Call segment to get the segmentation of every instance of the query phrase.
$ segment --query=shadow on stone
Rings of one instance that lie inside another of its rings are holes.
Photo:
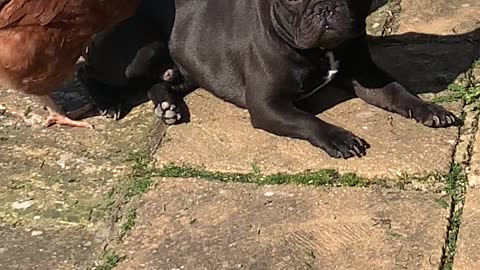
[[[371,53],[376,63],[390,74],[410,91],[415,94],[430,93],[437,93],[447,89],[448,85],[454,82],[459,75],[470,69],[474,61],[480,57],[480,28],[472,32],[460,35],[448,35],[442,36],[417,33],[408,33],[383,37],[370,37],[370,43]],[[303,103],[302,107],[317,114],[348,100],[355,97],[353,93],[337,88],[331,88],[320,91]]]

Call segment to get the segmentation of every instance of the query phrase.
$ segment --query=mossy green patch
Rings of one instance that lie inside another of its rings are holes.
[[[119,255],[112,253],[108,253],[104,254],[101,261],[99,265],[94,267],[93,269],[98,270],[111,270],[119,264],[123,259],[124,258],[119,256]]]
[[[132,171],[128,178],[128,186],[126,196],[130,198],[135,196],[140,195],[148,191],[153,182],[151,177],[154,175],[155,171],[151,164],[151,160],[149,156],[144,152],[133,152],[127,160],[133,162],[132,167]]]
[[[122,237],[135,226],[136,218],[136,209],[132,209],[129,209],[125,220],[121,227],[121,233]]]
[[[437,97],[432,100],[432,102],[439,103],[450,102],[462,100],[467,104],[470,104],[477,100],[480,96],[480,87],[473,84],[470,84],[466,86],[462,86],[457,84],[450,84],[447,90],[449,91],[447,95]]]
[[[169,165],[158,171],[155,175],[162,177],[185,178],[200,178],[208,180],[212,180],[226,182],[251,183],[263,185],[296,184],[318,186],[329,186],[334,187],[338,186],[361,187],[365,187],[371,184],[373,180],[368,180],[360,177],[353,173],[341,174],[334,170],[329,169],[314,171],[307,171],[295,174],[284,174],[280,173],[268,175],[263,175],[257,169],[252,173],[248,173],[244,174],[240,173],[233,173],[213,172],[207,171],[197,167],[189,166],[183,166]]]
[[[461,100],[465,102],[465,104],[470,104],[476,102],[480,97],[480,79],[475,74],[480,67],[480,61],[477,61],[472,64],[472,68],[466,73],[464,78],[463,83],[453,83],[448,86],[448,94],[443,96],[438,97],[433,100],[433,102],[440,103],[445,102],[449,102]]]

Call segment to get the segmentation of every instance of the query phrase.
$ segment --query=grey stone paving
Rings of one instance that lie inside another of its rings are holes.
[[[137,212],[136,226],[119,250],[128,258],[115,269],[273,269],[423,269],[439,269],[449,211],[436,201],[442,196],[437,194],[381,189],[337,188],[333,189],[292,186],[260,186],[245,184],[223,184],[203,180],[167,179],[160,181],[155,189],[145,195]]]
[[[0,224],[0,264],[0,269],[5,270],[17,270],[21,269],[30,270],[49,270],[58,269],[66,270],[85,269],[90,266],[95,258],[96,254],[95,248],[98,244],[94,235],[84,230],[78,229],[70,229],[54,230],[45,228],[35,229],[13,228],[9,226],[4,226]]]
[[[454,262],[454,270],[470,270],[477,269],[480,264],[480,256],[479,252],[480,246],[480,190],[476,189],[472,189],[467,192],[462,218],[461,230],[459,234],[457,249],[457,253]]]
[[[97,130],[58,128],[43,129],[40,125],[46,113],[31,98],[3,89],[0,93],[0,240],[0,269],[86,269],[101,257],[106,242],[110,243],[106,250],[127,257],[116,269],[213,269],[433,269],[440,268],[450,215],[449,197],[442,193],[389,189],[374,186],[366,188],[319,188],[296,186],[260,186],[187,179],[160,179],[155,188],[124,207],[125,180],[130,175],[132,162],[126,160],[130,154],[143,150],[147,141],[157,142],[162,139],[163,127],[157,124],[157,136],[151,139],[152,115],[149,102],[136,108],[123,120],[115,122],[97,117],[89,118]],[[466,270],[478,268],[480,240],[478,236],[480,164],[478,140],[470,153],[469,148],[474,136],[476,113],[467,115],[468,131],[459,138],[457,128],[431,129],[365,104],[359,100],[337,93],[326,101],[311,100],[320,109],[326,109],[319,117],[348,129],[365,138],[372,146],[365,158],[343,161],[328,159],[324,153],[305,142],[274,136],[252,128],[247,113],[217,99],[201,90],[189,97],[193,122],[168,129],[155,156],[158,168],[168,163],[202,165],[207,169],[228,172],[252,172],[254,167],[265,173],[280,172],[291,173],[311,169],[333,168],[342,172],[353,172],[366,177],[387,177],[395,180],[400,175],[425,175],[431,172],[448,173],[453,156],[467,165],[469,182],[453,269]],[[465,80],[463,75],[480,56],[480,3],[476,0],[392,0],[369,18],[368,32],[371,36],[372,54],[377,62],[410,89],[428,99],[447,94],[442,91],[459,76]],[[123,240],[110,241],[123,226],[118,214],[138,206],[136,224]],[[81,89],[57,94],[67,111],[87,102]],[[461,101],[442,104],[459,114],[463,110]],[[473,103],[468,111],[477,111]]]
[[[371,146],[366,157],[344,160],[331,158],[321,150],[314,147],[307,142],[273,135],[253,128],[250,123],[248,112],[221,101],[206,92],[195,92],[189,99],[191,118],[191,123],[170,127],[167,131],[165,142],[157,153],[157,164],[161,166],[170,164],[198,166],[213,171],[249,173],[253,171],[252,166],[256,166],[264,173],[293,173],[307,170],[334,169],[344,172],[353,172],[368,178],[383,177],[395,179],[404,174],[415,174],[424,175],[430,172],[438,172],[447,173],[450,167],[450,161],[458,134],[457,128],[431,129],[399,116],[380,110],[357,99],[346,101],[321,114],[321,118],[351,131],[368,141]],[[456,104],[451,104],[450,108],[459,113],[461,108]]]

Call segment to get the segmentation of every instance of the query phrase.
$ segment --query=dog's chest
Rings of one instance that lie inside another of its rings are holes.
[[[320,79],[316,72],[314,75],[310,75],[306,80],[302,82],[302,86],[298,94],[297,100],[300,100],[308,97],[312,95],[330,82],[335,76],[338,72],[340,64],[338,60],[335,59],[334,53],[329,51],[324,54],[324,59],[320,59],[326,62],[327,69],[326,69],[321,72]]]

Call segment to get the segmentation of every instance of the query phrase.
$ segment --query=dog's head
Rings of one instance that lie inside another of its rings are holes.
[[[345,41],[362,35],[365,31],[365,20],[368,14],[372,0],[271,0],[271,4],[270,11],[273,24],[276,31],[282,38],[292,46],[299,49],[325,48],[331,49],[336,47]]]

